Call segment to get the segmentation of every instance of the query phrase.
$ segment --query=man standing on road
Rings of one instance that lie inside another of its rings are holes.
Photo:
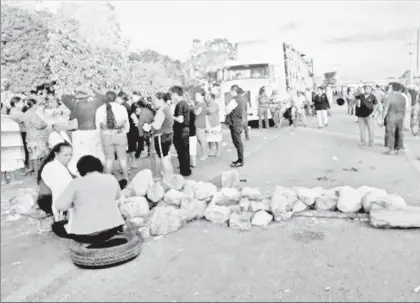
[[[265,86],[262,86],[259,91],[258,100],[258,107],[259,125],[259,129],[263,129],[263,118],[265,122],[265,128],[269,129],[269,121],[268,117],[269,107],[269,99],[266,93]]]
[[[244,154],[243,145],[241,137],[243,126],[243,102],[241,102],[239,95],[242,89],[237,85],[233,85],[231,88],[231,94],[233,98],[227,105],[226,110],[227,115],[226,120],[226,124],[229,126],[233,143],[236,149],[237,149],[238,159],[231,164],[232,167],[240,167],[244,165]]]
[[[369,85],[364,85],[364,94],[359,96],[356,106],[356,115],[358,119],[360,133],[361,145],[362,147],[366,146],[366,132],[368,133],[369,141],[369,147],[373,146],[374,142],[373,122],[373,118],[378,102],[375,96],[372,92],[372,87]]]
[[[184,93],[182,88],[178,86],[175,86],[170,89],[171,99],[175,106],[174,113],[173,136],[174,145],[177,152],[180,168],[180,175],[187,176],[191,175],[190,163],[189,144],[190,113],[190,107],[188,103],[184,100]]]
[[[317,94],[314,99],[314,103],[318,122],[318,127],[320,128],[327,127],[328,125],[328,116],[327,111],[329,107],[329,105],[327,97],[322,87],[318,87],[317,92]]]

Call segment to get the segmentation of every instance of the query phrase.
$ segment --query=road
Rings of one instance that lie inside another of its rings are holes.
[[[136,260],[119,267],[95,271],[83,270],[74,267],[67,256],[67,241],[55,238],[52,234],[32,234],[22,220],[2,223],[1,255],[2,301],[255,301],[389,301],[419,302],[420,295],[413,290],[420,284],[420,230],[377,230],[360,223],[336,220],[308,219],[294,219],[284,224],[273,224],[266,230],[258,228],[242,233],[201,221],[184,226],[180,231],[156,240],[152,239],[145,244],[142,253]],[[288,128],[251,131],[251,141],[245,143],[245,166],[239,170],[247,185],[260,187],[268,191],[275,184],[287,186],[320,186],[331,187],[344,184],[352,186],[368,185],[377,186],[401,195],[411,204],[420,205],[419,168],[420,142],[407,134],[408,154],[398,156],[382,155],[383,129],[377,129],[377,146],[370,149],[358,148],[358,128],[353,118],[345,115],[342,107],[333,110],[328,129],[317,130],[315,118],[309,118],[309,128]],[[225,133],[227,139],[221,159],[212,159],[200,164],[194,171],[193,179],[219,181],[220,172],[227,169],[229,161],[235,159],[235,153]]]

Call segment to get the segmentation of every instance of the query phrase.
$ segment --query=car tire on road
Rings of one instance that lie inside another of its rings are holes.
[[[94,269],[113,267],[135,259],[141,253],[142,239],[136,233],[131,232],[129,233],[121,233],[104,242],[100,247],[90,244],[84,244],[73,241],[70,245],[70,256],[73,263],[78,267]]]

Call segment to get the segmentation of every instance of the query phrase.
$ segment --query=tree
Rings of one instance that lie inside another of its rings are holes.
[[[50,22],[50,30],[46,56],[44,62],[45,66],[51,71],[51,78],[57,82],[56,89],[60,94],[67,93],[72,93],[77,90],[104,90],[109,89],[118,90],[125,84],[131,82],[131,75],[128,60],[127,43],[120,35],[119,25],[112,7],[107,3],[101,3],[77,2],[71,3],[65,2]],[[93,14],[97,19],[92,18]]]
[[[9,90],[22,93],[28,93],[36,87],[48,81],[51,72],[42,63],[46,50],[46,46],[48,38],[48,23],[51,18],[51,14],[41,11],[26,10],[2,4],[1,17],[1,78],[6,79],[10,86]]]
[[[206,78],[208,73],[215,72],[223,67],[226,61],[235,57],[235,48],[233,44],[226,39],[215,39],[204,42],[198,39],[193,39],[193,46],[188,59],[185,63],[185,69],[187,76],[191,82],[195,82],[201,79]]]

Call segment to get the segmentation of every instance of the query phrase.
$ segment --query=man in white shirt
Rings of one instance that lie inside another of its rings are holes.
[[[96,128],[100,131],[106,159],[105,170],[106,173],[111,173],[113,168],[114,159],[116,154],[120,164],[121,169],[123,173],[124,178],[128,183],[128,168],[126,148],[127,146],[127,133],[129,132],[130,128],[129,120],[127,111],[125,107],[115,102],[117,97],[116,93],[112,91],[108,91],[105,96],[105,104],[99,107],[96,112],[95,118]]]

